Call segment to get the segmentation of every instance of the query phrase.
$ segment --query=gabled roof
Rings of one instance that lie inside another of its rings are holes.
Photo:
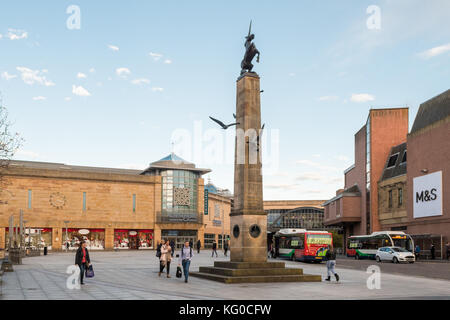
[[[412,128],[410,134],[412,134],[424,128],[445,118],[450,116],[450,90],[447,91],[421,104],[417,114]]]

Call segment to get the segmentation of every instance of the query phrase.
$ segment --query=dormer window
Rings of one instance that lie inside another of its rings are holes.
[[[398,158],[399,157],[399,153],[397,153],[392,155],[391,155],[388,162],[387,168],[390,168],[395,166]]]

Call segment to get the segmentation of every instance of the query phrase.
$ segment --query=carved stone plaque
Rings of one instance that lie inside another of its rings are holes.
[[[190,190],[187,188],[180,188],[174,187],[174,205],[181,206],[189,206],[190,204]]]

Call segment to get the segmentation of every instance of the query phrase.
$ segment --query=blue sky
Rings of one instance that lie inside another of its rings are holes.
[[[266,148],[280,163],[264,173],[264,199],[329,199],[343,184],[343,171],[353,163],[354,133],[365,124],[369,108],[410,106],[410,127],[420,104],[449,88],[450,64],[450,2],[446,0],[324,1],[210,1],[24,1],[2,2],[0,6],[0,91],[16,131],[26,140],[14,158],[24,160],[61,162],[66,164],[129,168],[143,168],[171,152],[174,131],[183,129],[194,134],[194,128],[201,124],[202,134],[218,127],[207,118],[211,115],[231,123],[235,105],[235,81],[239,74],[245,36],[252,18],[256,47],[261,51],[261,62],[253,68],[261,77],[263,121],[266,125],[268,142],[275,131],[279,133],[279,152],[268,143]],[[183,155],[201,167],[211,168],[210,179],[219,187],[233,189],[233,166],[231,162],[217,163],[208,160],[208,151],[202,150],[203,156],[194,158],[195,151]],[[68,30],[66,9],[72,4],[80,7],[80,29]],[[372,15],[365,12],[371,4],[380,7],[381,29],[367,29],[366,21]],[[205,136],[203,146],[209,145]]]

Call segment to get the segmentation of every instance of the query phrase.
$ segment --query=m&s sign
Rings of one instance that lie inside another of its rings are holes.
[[[442,197],[443,193],[442,188],[442,171],[438,171],[430,174],[414,178],[413,181],[413,214],[414,218],[419,218],[433,216],[439,216],[443,214],[442,209],[442,205],[443,201]]]

